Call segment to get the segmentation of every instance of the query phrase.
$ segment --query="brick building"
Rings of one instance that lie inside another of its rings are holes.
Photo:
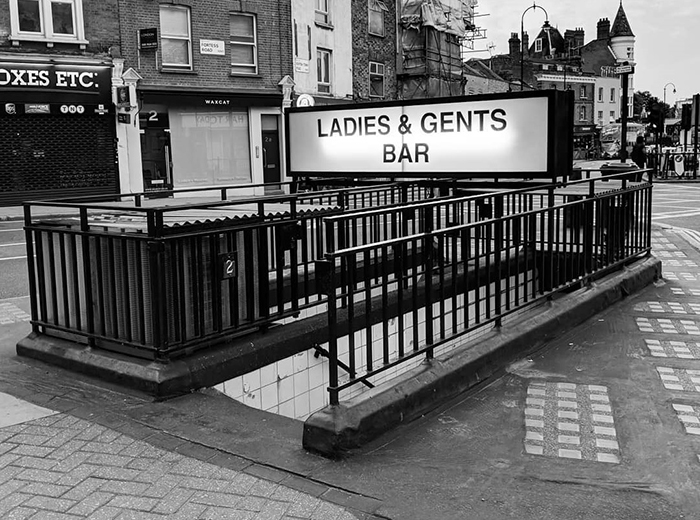
[[[112,90],[113,55],[119,44],[118,9],[117,0],[67,0],[57,3],[46,0],[28,1],[8,0],[0,10],[0,155],[0,205],[17,205],[23,201],[74,195],[92,195],[118,192],[119,188],[115,141],[115,130]]]
[[[352,26],[353,88],[354,99],[358,101],[392,100],[397,98],[396,66],[397,54],[397,46],[396,1],[366,0],[352,0]]]
[[[290,102],[292,82],[291,0],[174,0],[165,4],[146,0],[119,0],[121,39],[123,94],[118,101],[119,121],[118,125],[120,169],[124,191],[154,191],[171,188],[212,187],[237,184],[246,185],[283,180],[284,169],[282,108]]]

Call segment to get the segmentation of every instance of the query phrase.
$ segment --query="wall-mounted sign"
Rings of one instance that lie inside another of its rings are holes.
[[[291,174],[384,174],[422,176],[487,175],[515,173],[520,177],[547,177],[555,175],[558,163],[565,164],[561,158],[569,154],[573,133],[573,92],[540,91],[540,92],[474,96],[444,100],[437,102],[428,100],[364,104],[340,109],[331,105],[309,108],[291,108],[287,114],[290,166]],[[564,103],[555,109],[555,102]]]
[[[225,49],[226,45],[224,41],[216,40],[200,40],[200,54],[218,55],[225,56]]]
[[[309,60],[304,59],[300,58],[296,58],[295,61],[295,72],[302,73],[309,73],[310,69],[309,62]]]
[[[0,61],[0,101],[19,103],[80,103],[93,104],[111,101],[111,67],[98,65],[85,65],[78,63],[38,63],[34,61]]]
[[[131,122],[131,114],[127,113],[120,113],[118,114],[117,115],[117,119],[119,123],[126,124],[130,124]]]
[[[157,28],[148,28],[144,29],[140,29],[138,34],[139,36],[139,47],[141,50],[156,49],[158,46],[158,37]]]

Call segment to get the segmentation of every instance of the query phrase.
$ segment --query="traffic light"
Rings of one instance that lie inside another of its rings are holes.
[[[656,131],[663,131],[665,117],[664,114],[663,107],[659,102],[654,102],[650,107],[648,122],[653,128]]]
[[[681,129],[686,130],[690,130],[692,126],[691,115],[692,117],[692,105],[688,104],[682,105],[681,122]]]

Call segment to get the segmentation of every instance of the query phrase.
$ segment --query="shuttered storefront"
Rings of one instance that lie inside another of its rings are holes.
[[[50,61],[37,57],[26,58],[0,56],[0,206],[15,206],[24,201],[50,199],[63,197],[117,193],[119,189],[115,122],[113,105],[111,99],[111,64],[92,61],[62,60],[56,57]]]
[[[97,195],[118,192],[118,172],[116,154],[114,121],[112,117],[96,115],[70,117],[53,115],[22,115],[13,118],[3,117],[0,124],[0,206],[20,205],[23,201],[84,195]]]

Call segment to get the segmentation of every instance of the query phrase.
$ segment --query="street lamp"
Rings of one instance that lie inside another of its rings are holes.
[[[673,87],[673,92],[675,95],[676,91],[676,87],[674,83],[670,82],[663,86],[663,95],[664,109],[665,112],[666,108],[666,90],[667,86],[672,85]]]
[[[524,16],[530,9],[541,9],[544,13],[547,22],[548,16],[547,11],[543,7],[539,6],[533,1],[533,5],[529,7],[522,13],[521,18],[521,46],[520,71],[521,91],[523,90],[524,74]]]

